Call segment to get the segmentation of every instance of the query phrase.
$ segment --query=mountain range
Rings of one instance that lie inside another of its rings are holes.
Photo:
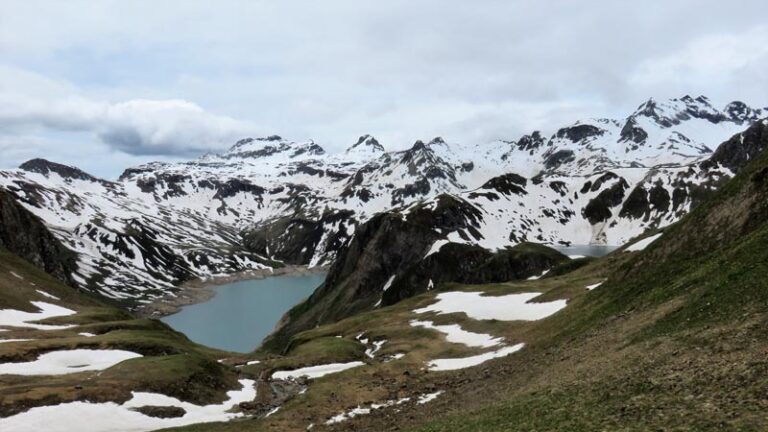
[[[405,215],[433,213],[450,201],[451,215],[429,222],[438,242],[478,246],[494,252],[522,243],[619,245],[649,229],[661,228],[677,221],[732,176],[761,149],[742,146],[739,133],[768,113],[736,101],[718,109],[705,97],[684,97],[665,101],[648,100],[623,119],[586,119],[554,129],[551,133],[536,131],[516,139],[479,144],[454,143],[439,137],[415,143],[407,150],[389,151],[375,138],[365,134],[341,154],[329,154],[315,141],[294,142],[275,136],[242,139],[225,152],[176,163],[150,163],[126,169],[115,182],[97,178],[73,167],[41,159],[30,160],[14,170],[0,171],[0,191],[41,219],[45,225],[73,256],[71,283],[134,307],[172,293],[187,279],[215,277],[249,269],[266,269],[289,264],[328,266],[352,240],[357,229],[380,214],[394,212]]]

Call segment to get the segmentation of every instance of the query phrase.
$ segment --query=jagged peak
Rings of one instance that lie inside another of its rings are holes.
[[[54,162],[52,162],[42,158],[34,158],[23,163],[18,167],[24,171],[42,174],[47,177],[49,173],[53,172],[59,175],[63,178],[70,179],[76,179],[95,182],[102,182],[104,181],[83,171],[78,168]]]
[[[379,142],[376,138],[369,134],[366,134],[359,137],[356,143],[349,147],[346,151],[347,153],[354,152],[384,152],[385,149]]]
[[[750,121],[754,121],[766,115],[768,109],[755,109],[741,101],[732,101],[723,108],[723,112],[731,119],[738,122]]]

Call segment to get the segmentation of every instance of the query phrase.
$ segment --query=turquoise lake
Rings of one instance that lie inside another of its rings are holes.
[[[621,246],[605,245],[575,245],[567,246],[553,245],[551,247],[566,255],[580,255],[594,257],[601,257],[619,248]]]
[[[191,340],[211,347],[238,352],[249,352],[255,349],[272,330],[285,312],[309,296],[325,280],[325,274],[314,274],[297,276],[278,276],[261,279],[241,281],[214,287],[216,295],[209,301],[184,307],[180,312],[161,319],[175,329],[187,335]]]

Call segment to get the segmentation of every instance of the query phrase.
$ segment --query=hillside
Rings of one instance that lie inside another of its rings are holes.
[[[472,285],[449,283],[436,285],[434,290],[389,306],[295,335],[285,357],[249,366],[245,370],[266,372],[334,362],[363,362],[355,368],[312,380],[307,392],[297,396],[268,418],[189,430],[307,430],[406,430],[418,431],[601,430],[764,430],[768,425],[764,414],[768,340],[764,331],[768,315],[768,250],[764,247],[768,238],[768,152],[762,152],[720,190],[677,223],[566,274],[518,282]],[[501,310],[490,307],[531,292],[534,299]],[[766,141],[766,122],[752,130],[751,138]],[[459,302],[457,310],[447,300],[453,297],[475,300]]]

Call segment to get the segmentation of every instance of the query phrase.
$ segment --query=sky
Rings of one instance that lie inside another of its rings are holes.
[[[450,141],[482,144],[497,139],[513,140],[536,129],[548,131],[587,117],[625,117],[646,100],[704,94],[720,106],[737,99],[756,107],[768,106],[768,4],[765,0],[561,1],[350,0],[296,1],[93,0],[81,1],[0,0],[0,170],[14,167],[36,156],[79,167],[99,177],[116,178],[125,167],[156,160],[168,161],[194,158],[208,151],[222,151],[242,137],[277,134],[294,141],[314,140],[332,153],[344,150],[363,134],[372,134],[389,150],[408,148],[415,140],[441,136]]]

